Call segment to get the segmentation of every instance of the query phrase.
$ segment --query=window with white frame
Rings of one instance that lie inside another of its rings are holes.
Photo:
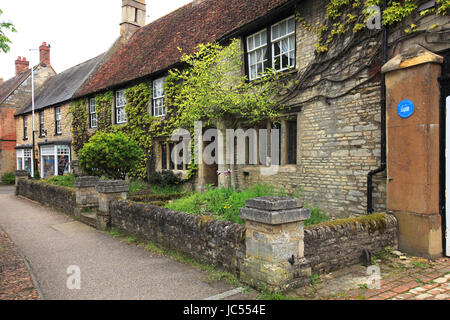
[[[126,105],[125,90],[120,90],[116,91],[115,111],[116,120],[116,124],[119,124],[126,123],[127,119],[126,116],[125,107]]]
[[[286,70],[295,66],[295,53],[296,49],[295,45],[296,41],[295,36],[295,17],[291,17],[276,24],[271,27],[272,56],[272,68],[278,71]]]
[[[31,148],[29,149],[18,149],[16,153],[17,153],[17,170],[23,170],[28,171],[31,176],[32,174],[32,150]]]
[[[89,104],[89,114],[90,128],[97,128],[97,114],[96,103],[95,98],[91,98]]]
[[[69,145],[52,145],[48,146],[40,146],[41,162],[41,178],[46,178],[53,175],[57,176],[66,174],[70,172],[70,155],[71,153]]]
[[[265,70],[270,67],[277,71],[283,71],[295,67],[296,53],[296,44],[295,27],[296,25],[295,16],[292,16],[256,33],[251,35],[246,38],[247,54],[248,69],[247,69],[249,80],[254,80],[261,77],[265,74]]]
[[[41,111],[39,114],[39,136],[41,137],[45,137],[46,133],[44,127],[44,111]]]
[[[60,107],[56,107],[55,110],[55,133],[59,135],[60,134],[62,133],[61,124],[61,109]]]
[[[28,138],[28,118],[29,117],[25,116],[23,118],[23,140],[27,140]]]
[[[267,66],[268,57],[267,42],[267,30],[263,30],[259,32],[252,35],[247,38],[248,61],[249,67],[249,79],[253,80],[261,76],[264,72]]]
[[[164,99],[164,78],[160,78],[153,81],[153,116],[158,117],[163,116],[167,113],[165,112]]]

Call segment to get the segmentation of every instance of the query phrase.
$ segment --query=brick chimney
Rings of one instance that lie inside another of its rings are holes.
[[[0,78],[0,85],[2,85],[4,81],[4,79],[2,78]]]
[[[50,60],[50,45],[47,45],[46,41],[45,43],[44,41],[40,47],[39,46],[40,58],[40,63],[42,63],[48,66],[50,66],[51,65]]]
[[[146,17],[146,5],[145,0],[122,0],[122,21],[120,25],[120,35],[125,37],[127,39],[131,37],[133,33],[141,27],[145,25]]]
[[[15,62],[16,72],[16,76],[20,75],[22,73],[27,70],[28,70],[29,66],[29,60],[28,62],[24,56],[23,58],[19,56],[17,60]]]

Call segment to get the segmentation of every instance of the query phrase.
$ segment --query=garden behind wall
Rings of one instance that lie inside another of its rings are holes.
[[[148,204],[116,199],[109,194],[109,201],[103,214],[108,216],[108,229],[116,229],[128,235],[133,235],[144,241],[149,241],[168,249],[174,250],[198,261],[218,267],[239,276],[242,272],[243,263],[250,255],[247,245],[255,235],[245,226],[225,221],[214,220],[210,217],[187,214]],[[397,220],[391,215],[378,214],[356,218],[337,220],[318,225],[297,229],[298,239],[304,239],[304,260],[301,265],[287,263],[287,257],[279,263],[286,265],[292,279],[301,274],[303,278],[302,283],[308,283],[311,274],[319,274],[332,271],[361,262],[364,248],[374,254],[388,247],[397,248]],[[72,216],[76,210],[76,195],[81,194],[70,189],[25,179],[17,180],[16,194],[28,198]],[[269,244],[271,250],[276,248],[276,243],[271,244],[270,239],[277,236],[270,231],[263,242],[259,244],[262,257]],[[90,197],[102,198],[102,192],[107,192],[108,182],[102,181],[102,188],[95,192],[90,192]],[[111,183],[112,190],[117,187],[117,181]],[[308,272],[298,272],[296,268],[306,269]],[[263,259],[263,263],[275,263]],[[302,258],[300,252],[298,259]]]

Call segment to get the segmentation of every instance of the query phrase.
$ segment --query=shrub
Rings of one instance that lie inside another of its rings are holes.
[[[126,175],[136,171],[140,160],[143,155],[142,149],[128,136],[122,133],[118,132],[107,133],[103,132],[98,132],[88,141],[78,153],[80,166],[88,175],[99,176],[105,176],[114,179],[125,179]]]
[[[309,219],[305,221],[305,226],[320,224],[321,223],[329,220],[329,218],[326,214],[322,212],[322,209],[315,207],[311,207],[307,205],[305,206],[309,208],[310,208],[311,211]]]
[[[155,171],[150,173],[149,178],[149,182],[156,185],[163,186],[172,186],[180,184],[182,181],[181,174],[179,173],[175,174],[174,172],[167,170],[165,170],[161,172],[157,172]]]
[[[65,174],[67,175],[59,176],[52,176],[48,178],[42,180],[42,181],[47,183],[64,187],[74,188],[75,178],[76,177],[72,174]]]
[[[6,173],[2,175],[1,179],[3,184],[8,185],[16,184],[15,183],[15,177],[14,173]]]
[[[268,196],[286,196],[284,189],[277,190],[272,186],[264,184],[265,185],[255,185],[243,190],[235,190],[231,188],[218,188],[208,187],[204,193],[196,192],[191,195],[175,200],[165,206],[166,207],[176,211],[185,212],[190,214],[211,215],[220,220],[225,220],[241,224],[244,224],[245,221],[239,217],[239,209],[244,207],[246,200],[259,197]],[[310,207],[311,211],[311,218],[305,221],[305,225],[311,225],[320,223],[328,220],[328,216],[322,212],[320,208]]]
[[[235,190],[231,188],[216,188],[208,187],[204,193],[196,192],[190,196],[175,200],[165,207],[178,211],[194,214],[205,214],[212,215],[219,219],[233,222],[243,224],[244,220],[239,217],[239,209],[245,206],[245,201],[252,198],[265,196],[276,195],[275,189],[271,186],[265,185],[254,185],[245,190]]]

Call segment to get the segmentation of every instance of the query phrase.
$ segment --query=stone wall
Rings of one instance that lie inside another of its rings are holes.
[[[110,206],[111,220],[111,228],[116,228],[128,234],[135,235],[145,240],[151,241],[169,249],[175,250],[201,262],[217,266],[235,274],[239,273],[241,262],[245,255],[245,227],[231,222],[214,220],[207,217],[197,216],[173,211],[168,209],[145,204],[140,204],[127,201],[113,201]]]
[[[370,57],[379,55],[379,40],[376,36],[363,48],[355,48],[343,54],[339,54],[340,47],[330,49],[329,56],[337,55],[336,61],[330,64],[328,69],[308,77],[306,89],[300,89],[285,103],[293,108],[286,116],[297,119],[297,163],[293,165],[283,164],[285,144],[282,139],[282,159],[279,173],[271,176],[261,175],[258,166],[240,166],[237,170],[237,179],[239,187],[245,187],[257,183],[266,183],[282,187],[289,193],[300,192],[308,204],[320,207],[332,218],[342,218],[365,213],[367,193],[367,173],[379,167],[381,160],[381,134],[380,93],[379,60],[369,61]],[[319,61],[315,53],[317,37],[313,32],[307,30],[301,23],[297,23],[297,72],[301,76],[311,63]],[[318,0],[299,3],[299,13],[309,25],[318,26],[324,20],[326,1]],[[385,173],[374,176],[374,189],[373,198],[375,212],[385,211],[386,190]],[[348,43],[347,39],[343,39],[341,43]]]
[[[398,244],[398,226],[396,218],[392,215],[386,214],[378,214],[359,218],[336,220],[332,222],[305,228],[304,246],[305,248],[305,257],[307,261],[311,266],[313,274],[319,274],[333,271],[362,262],[361,258],[364,249],[366,249],[374,255],[389,246],[393,249],[397,248]]]
[[[46,183],[34,181],[26,179],[22,179],[18,181],[16,189],[16,194],[40,203],[40,204],[51,207],[68,215],[72,215],[75,213],[76,203],[76,199],[75,190],[71,190],[71,189],[53,185]]]

